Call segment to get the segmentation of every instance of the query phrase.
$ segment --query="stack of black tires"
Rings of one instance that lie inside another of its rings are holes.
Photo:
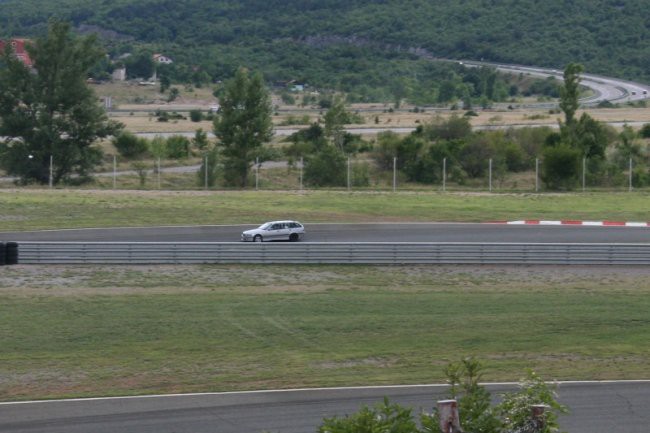
[[[0,266],[5,265],[14,265],[18,263],[18,243],[14,242],[0,242]]]

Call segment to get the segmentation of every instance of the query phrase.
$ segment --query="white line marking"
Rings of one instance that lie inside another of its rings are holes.
[[[275,393],[287,393],[311,391],[340,391],[389,389],[410,388],[445,388],[449,386],[448,384],[417,384],[413,385],[362,386],[352,387],[336,387],[281,389],[242,391],[218,392],[175,394],[166,394],[127,396],[84,398],[77,398],[54,400],[42,400],[7,402],[0,402],[0,406],[29,404],[46,403],[85,402],[114,400],[145,399],[160,398],[183,397],[218,396]],[[561,385],[620,384],[636,383],[643,384],[650,384],[650,379],[641,379],[635,380],[603,380],[581,381],[577,380],[557,381],[548,381],[549,384]],[[494,386],[517,386],[520,382],[488,382],[480,384],[487,387]]]

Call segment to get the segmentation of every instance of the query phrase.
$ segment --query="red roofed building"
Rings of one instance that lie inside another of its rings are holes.
[[[34,65],[28,53],[24,47],[31,42],[27,39],[21,39],[15,38],[8,40],[12,48],[15,55],[24,65],[30,67]],[[7,41],[0,40],[0,52],[4,52]]]

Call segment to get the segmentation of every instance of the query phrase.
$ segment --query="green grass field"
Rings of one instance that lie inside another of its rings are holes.
[[[212,192],[190,191],[107,191],[14,189],[0,191],[0,231],[92,227],[227,224],[256,223],[270,219],[291,218],[306,222],[378,222],[393,221],[478,222],[527,219],[565,219],[649,221],[650,193],[486,194],[414,192],[342,192],[312,191],[308,192],[238,191]]]
[[[638,268],[566,268],[413,266],[403,267],[348,266],[193,266],[111,267],[15,266],[0,271],[0,400],[156,393],[216,391],[321,386],[375,385],[442,382],[442,368],[449,362],[471,354],[483,360],[488,370],[484,380],[518,380],[530,367],[547,379],[617,379],[650,377],[649,271]]]

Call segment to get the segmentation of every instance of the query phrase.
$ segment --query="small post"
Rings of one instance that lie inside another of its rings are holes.
[[[300,160],[300,189],[302,192],[303,188],[303,157],[301,157]]]
[[[161,187],[161,169],[160,167],[161,163],[160,156],[157,160],[157,186],[159,190]]]
[[[536,158],[535,161],[535,192],[538,192],[539,190],[539,158]]]
[[[455,400],[442,400],[437,402],[437,407],[439,415],[440,429],[443,433],[462,433],[463,431],[460,425],[457,401]]]
[[[446,165],[447,157],[443,158],[443,169],[442,178],[443,184],[442,189],[444,193],[446,190]]]
[[[116,176],[117,178],[116,169],[117,163],[116,159],[117,159],[116,155],[113,155],[113,189],[116,189]]]
[[[348,155],[347,162],[347,188],[349,192],[351,188],[350,167],[350,158]]]
[[[255,178],[255,190],[258,190],[259,184],[259,157],[256,157],[256,161]]]
[[[629,160],[629,192],[631,192],[633,188],[633,183],[632,179],[633,171],[633,162],[631,157]]]
[[[536,432],[537,431],[541,431],[545,428],[546,418],[545,413],[546,405],[532,405],[531,408],[531,420]]]
[[[586,157],[583,157],[582,166],[582,191],[585,192],[586,186]]]
[[[49,188],[53,188],[53,156],[51,153],[50,157],[49,172]]]
[[[208,158],[207,153],[204,158],[204,189],[207,190],[208,188]]]
[[[489,160],[489,192],[492,192],[492,163],[493,161],[491,157]]]
[[[393,160],[393,192],[397,191],[396,190],[397,172],[396,166],[397,162],[397,157],[394,157]]]

